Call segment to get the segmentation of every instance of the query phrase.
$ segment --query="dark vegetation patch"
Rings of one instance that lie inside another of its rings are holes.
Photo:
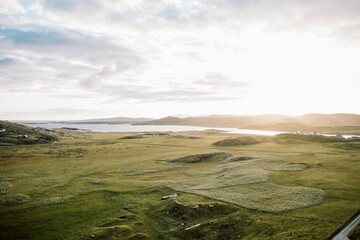
[[[155,207],[155,211],[157,214],[166,215],[170,218],[175,220],[188,221],[192,221],[196,219],[207,219],[219,215],[233,213],[236,208],[230,205],[220,204],[196,204],[188,206],[184,205],[180,203],[175,200],[169,200],[164,203],[165,204],[161,203]]]
[[[71,131],[77,131],[82,129],[70,127],[63,127],[59,129]]]
[[[137,233],[127,238],[127,240],[147,240],[151,238],[147,235],[142,233]]]
[[[360,240],[360,224],[358,224],[355,228],[351,234],[350,232],[349,239],[352,240]]]
[[[329,144],[328,146],[337,148],[348,151],[359,151],[360,149],[360,142],[348,142],[346,143],[339,143]]]
[[[130,136],[126,136],[119,138],[122,139],[138,139],[143,138],[142,135],[128,135]]]
[[[226,162],[231,162],[242,161],[246,161],[255,159],[254,157],[246,156],[235,156],[237,157],[233,157],[226,160]]]
[[[52,156],[58,158],[63,158],[72,156],[81,157],[82,157],[89,152],[89,148],[81,147],[75,147],[79,145],[73,145],[73,148],[54,148],[50,150],[45,152],[47,155]]]
[[[57,151],[55,155],[53,155],[59,158],[65,158],[71,156],[82,156],[87,153],[88,153],[88,150],[84,148],[75,148],[71,149],[67,149],[62,151]]]
[[[158,226],[158,238],[164,237],[162,233],[166,232],[169,237],[170,233],[174,239],[239,239],[239,235],[243,235],[243,231],[245,223],[250,221],[247,216],[243,215],[241,219],[233,219],[232,215],[238,213],[238,208],[232,205],[219,203],[184,205],[181,203],[174,200],[168,200],[170,201],[165,201],[151,207],[148,212],[149,216],[154,219],[162,219]]]
[[[201,154],[191,155],[186,156],[175,159],[169,160],[170,162],[183,163],[197,163],[207,161],[219,161],[224,160],[232,156],[231,154],[223,152],[215,152],[211,153],[205,153]]]
[[[95,141],[97,142],[93,142],[92,145],[102,145],[100,146],[108,145],[112,145],[118,143],[114,141]]]
[[[116,225],[114,226],[98,228],[92,232],[89,239],[101,240],[106,239],[124,239],[132,234],[133,231],[131,227],[126,225]]]
[[[99,227],[109,227],[124,224],[124,222],[129,221],[136,219],[136,215],[129,212],[125,213],[123,213],[119,216],[115,218],[109,219],[103,223],[100,224]]]
[[[147,132],[147,133],[132,135],[125,136],[120,138],[121,139],[135,139],[152,138],[175,138],[192,139],[197,139],[201,137],[192,136],[178,135],[173,135],[168,133],[160,132]]]
[[[0,239],[91,239],[91,233],[95,236],[103,236],[103,238],[98,237],[97,239],[123,239],[127,234],[129,229],[125,227],[108,226],[110,228],[92,228],[100,219],[104,219],[121,214],[118,210],[129,206],[135,208],[128,203],[131,196],[109,191],[99,191],[79,195],[59,204],[47,204],[57,202],[55,198],[48,199],[37,207],[32,206],[26,209],[26,215],[24,209],[18,208],[10,209],[1,213],[0,222]],[[26,199],[21,195],[13,196],[7,204],[12,205],[20,203]],[[122,224],[131,227],[127,222]],[[53,232],[48,229],[55,229]],[[33,203],[37,205],[38,201]]]
[[[200,139],[201,137],[196,136],[192,136],[178,135],[173,135],[174,138],[189,139]]]
[[[133,135],[125,136],[119,139],[133,139],[150,138],[166,138],[175,137],[168,133],[162,132],[147,132],[145,133]]]
[[[308,131],[319,132],[323,133],[342,134],[356,135],[360,135],[360,126],[324,126],[320,127],[316,127],[306,130]]]
[[[258,140],[253,137],[240,137],[238,138],[226,139],[218,141],[212,144],[215,146],[241,146],[245,145],[258,144],[259,142]]]
[[[291,164],[286,164],[273,166],[269,168],[270,170],[281,171],[299,171],[304,170],[310,167],[309,166],[309,165],[305,163],[289,163]]]
[[[289,134],[285,133],[287,134],[279,134],[273,137],[273,139],[276,143],[285,144],[302,143],[306,142],[323,143],[345,142],[346,142],[350,141],[349,140],[332,137],[325,136],[319,135],[313,135],[293,134]]]

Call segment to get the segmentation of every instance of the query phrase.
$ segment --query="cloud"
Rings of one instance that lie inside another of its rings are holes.
[[[43,0],[39,2],[41,2],[45,8],[51,9],[55,11],[66,12],[83,11],[89,9],[93,10],[98,9],[103,7],[103,5],[101,1],[93,0],[80,0],[76,1],[68,0],[60,0],[62,1],[54,0]]]
[[[141,1],[124,1],[80,0],[76,1],[66,0],[62,1],[54,0],[40,0],[26,7],[21,6],[16,0],[13,5],[8,3],[14,1],[5,1],[3,9],[15,9],[6,11],[7,15],[16,13],[19,9],[31,11],[36,6],[38,16],[48,25],[95,33],[101,31],[112,34],[120,29],[122,32],[140,34],[146,32],[171,31],[175,32],[187,30],[201,30],[219,27],[227,31],[236,31],[240,33],[252,25],[263,28],[264,31],[301,31],[305,33],[311,32],[316,34],[336,36],[341,40],[350,42],[357,41],[360,21],[358,17],[360,10],[360,4],[358,0],[349,0],[345,1],[335,0],[319,0],[315,1],[297,0],[290,1],[286,0],[265,1],[261,0],[210,0],[205,2],[201,0],[189,1]],[[37,24],[40,19],[33,19]],[[31,21],[31,17],[26,20]],[[14,5],[18,7],[9,7]],[[349,29],[354,31],[345,31]]]
[[[110,64],[117,60],[125,59],[129,57],[135,57],[139,54],[134,51],[127,48],[127,47],[112,43],[109,39],[104,38],[66,29],[48,29],[41,27],[32,27],[29,29],[17,29],[1,28],[0,31],[1,42],[9,48],[18,50],[21,49],[38,53],[43,53],[44,55],[64,58],[69,59],[78,59],[95,64],[102,64],[106,63]]]
[[[230,96],[232,95],[225,96],[212,91],[208,91],[201,89],[182,89],[178,87],[178,89],[169,89],[159,90],[154,87],[141,86],[137,85],[123,85],[121,86],[105,86],[97,91],[100,93],[111,97],[110,102],[119,101],[119,100],[126,101],[132,101],[144,103],[147,102],[200,102],[226,100],[234,99],[238,99],[240,96]]]
[[[111,65],[103,67],[101,70],[93,74],[85,79],[81,81],[81,86],[90,89],[97,89],[101,88],[104,84],[106,80],[110,78],[134,69],[138,69],[144,62],[144,60],[138,57],[131,57],[117,61],[116,65],[112,66]]]
[[[214,72],[208,72],[210,73],[206,73],[204,79],[198,80],[193,82],[194,84],[202,86],[206,86],[213,90],[219,90],[223,89],[229,93],[235,90],[236,91],[242,90],[249,85],[249,84],[243,81],[241,81],[235,80],[229,77],[222,73]]]
[[[60,1],[56,0],[40,0],[26,8],[17,1],[2,1],[0,11],[13,14],[30,10],[36,5],[36,9],[42,9],[38,13],[40,17],[47,18],[53,24],[64,27],[85,30],[89,32],[95,32],[102,28],[114,30],[118,29],[141,32],[156,31],[163,29],[179,30],[213,28],[214,26],[239,30],[246,28],[251,24],[263,26],[266,30],[287,31],[297,30],[333,34],[344,28],[356,28],[360,21],[358,17],[360,10],[360,4],[358,0],[349,0],[345,1],[335,0],[319,0],[315,1],[297,0],[290,1],[286,0],[265,1],[261,0],[210,0],[205,2],[201,0],[189,1],[141,1],[87,0],[79,0],[75,1],[67,0]],[[344,38],[352,37],[358,33],[348,31]]]
[[[107,78],[112,76],[115,72],[117,70],[113,67],[109,66],[105,66],[102,70],[93,74],[89,77],[85,79],[81,82],[81,86],[91,89],[97,89],[103,86],[104,82]]]
[[[21,13],[25,13],[26,11],[24,7],[18,2],[20,1],[14,0],[9,1],[7,0],[0,0],[0,14],[8,14]]]
[[[85,29],[90,32],[95,29],[103,27],[117,29],[120,27],[125,30],[124,27],[131,31],[152,31],[160,29],[164,27],[182,27],[185,20],[189,26],[194,17],[200,15],[207,6],[203,1],[173,2],[163,0],[157,1],[138,1],[134,0],[128,1],[116,1],[110,0],[106,1],[96,0],[80,0],[76,1],[66,0],[62,1],[52,0],[40,0],[41,7],[37,5],[37,9],[41,8],[42,16],[45,16],[53,22],[57,22],[57,24],[71,28],[78,28]]]
[[[0,66],[3,65],[8,65],[14,62],[14,59],[5,57],[1,58],[0,59]]]
[[[0,90],[2,103],[5,95],[22,102],[21,94],[26,95],[27,99],[35,99],[33,109],[40,104],[45,108],[65,106],[76,97],[77,108],[90,103],[95,108],[106,102],[125,104],[132,103],[167,104],[199,102],[204,103],[239,99],[251,91],[252,96],[266,95],[269,87],[286,84],[293,87],[303,81],[307,83],[331,81],[336,82],[338,78],[350,86],[356,86],[359,73],[355,65],[359,60],[360,4],[359,0],[319,0],[315,1],[299,0],[209,0],[179,1],[157,0],[76,0],[56,0],[12,1],[0,0]]]
[[[343,1],[335,0],[323,0],[313,1],[295,0],[291,1],[283,0],[270,1],[254,0],[242,0],[244,1],[233,0],[217,1],[209,1],[216,7],[214,11],[208,12],[207,17],[214,19],[223,23],[233,25],[240,29],[248,26],[252,24],[260,26],[267,31],[285,31],[309,33],[314,33],[327,36],[336,36],[337,32],[344,28],[356,28],[357,31],[349,32],[343,35],[338,35],[339,39],[344,39],[353,38],[360,30],[359,26],[360,20],[359,16],[360,10],[360,2],[356,0]]]
[[[32,27],[27,29],[22,29],[0,28],[0,81],[4,89],[20,90],[23,89],[42,90],[46,87],[51,91],[65,87],[75,87],[80,81],[82,86],[92,89],[100,87],[105,80],[107,78],[120,73],[128,72],[144,64],[145,60],[140,54],[124,46],[112,43],[107,39],[65,29],[46,29],[38,27]],[[116,66],[111,67],[114,62]]]
[[[33,66],[34,68],[34,63],[27,63],[23,61],[13,58],[5,58],[0,59],[0,83],[2,87],[0,88],[0,92],[7,92],[21,89],[27,91],[32,90],[36,90],[41,88],[41,80],[42,76],[41,75],[42,71],[34,71]]]
[[[90,118],[93,116],[106,114],[104,111],[91,109],[77,108],[53,108],[51,109],[42,109],[30,111],[14,112],[0,112],[0,119],[7,120],[64,120],[85,119]]]

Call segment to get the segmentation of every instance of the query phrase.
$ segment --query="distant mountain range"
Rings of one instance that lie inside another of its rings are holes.
[[[294,116],[274,114],[257,115],[249,116],[227,115],[216,115],[192,117],[178,117],[170,116],[158,119],[144,118],[136,118],[120,117],[82,120],[70,121],[62,121],[59,123],[90,124],[99,124],[103,123],[108,124],[123,124],[146,125],[186,125],[193,126],[216,127],[226,127],[261,130],[288,131],[312,131],[327,132],[360,133],[360,114],[346,114],[342,113],[332,114],[320,114],[315,113],[299,116]]]
[[[159,119],[136,123],[134,124],[147,125],[188,125],[195,126],[218,127],[231,127],[249,129],[267,130],[288,131],[331,131],[332,127],[336,131],[340,130],[343,132],[347,130],[360,130],[360,114],[344,114],[340,113],[338,114],[308,114],[300,116],[293,116],[272,114],[249,116],[214,115],[203,117],[192,117],[180,118],[171,116]]]
[[[103,123],[110,124],[131,124],[143,122],[147,122],[155,119],[147,118],[139,118],[119,117],[115,117],[113,118],[108,118],[92,119],[82,120],[62,121],[56,121],[60,123],[65,123],[84,124],[99,124]]]

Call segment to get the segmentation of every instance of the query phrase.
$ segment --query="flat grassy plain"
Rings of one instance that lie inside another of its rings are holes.
[[[131,133],[86,133],[70,132],[71,138],[50,144],[11,146],[0,146],[0,239],[325,239],[360,207],[360,142],[300,140],[283,137],[262,137],[250,144],[213,145],[220,140],[234,138],[238,142],[242,135],[229,135],[217,131],[175,133],[171,137],[131,138]],[[177,193],[177,197],[165,200],[160,197]]]

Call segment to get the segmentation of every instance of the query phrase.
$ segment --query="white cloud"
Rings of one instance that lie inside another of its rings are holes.
[[[113,66],[104,66],[102,70],[93,74],[89,77],[85,79],[81,82],[81,86],[82,86],[89,89],[98,89],[103,86],[103,85],[107,78],[111,77],[115,72],[116,70],[117,69]]]
[[[127,108],[141,115],[153,107],[161,107],[161,112],[182,112],[192,114],[198,112],[239,114],[243,111],[260,113],[273,112],[285,113],[291,111],[291,104],[298,106],[302,95],[306,94],[307,102],[301,111],[306,111],[306,106],[313,111],[321,111],[318,94],[327,88],[326,93],[322,94],[330,106],[337,106],[335,111],[347,110],[358,111],[355,105],[349,108],[349,102],[356,102],[354,90],[359,88],[360,71],[356,65],[360,60],[359,44],[360,36],[360,1],[322,0],[315,1],[295,0],[291,1],[283,0],[268,1],[258,0],[159,1],[131,0],[122,1],[110,0],[64,0],[8,1],[0,0],[0,80],[1,87],[0,105],[3,110],[8,107],[1,103],[10,97],[14,100],[13,109],[18,112],[41,105],[41,109],[63,108],[71,104],[67,99],[75,99],[74,108],[80,109],[87,105],[95,109]],[[343,96],[335,99],[331,94]],[[18,103],[27,100],[26,106]]]
[[[81,108],[82,109],[70,108],[56,108],[54,109],[44,109],[28,111],[16,112],[0,112],[0,119],[11,120],[66,120],[83,119],[90,118],[95,115],[102,115],[107,114],[103,111],[91,109],[87,109]]]
[[[24,7],[20,4],[18,0],[0,0],[0,14],[13,14],[26,13],[26,11]]]
[[[36,1],[32,3],[28,8],[29,11],[37,12],[36,13],[41,15],[43,12],[43,5],[38,1]]]

